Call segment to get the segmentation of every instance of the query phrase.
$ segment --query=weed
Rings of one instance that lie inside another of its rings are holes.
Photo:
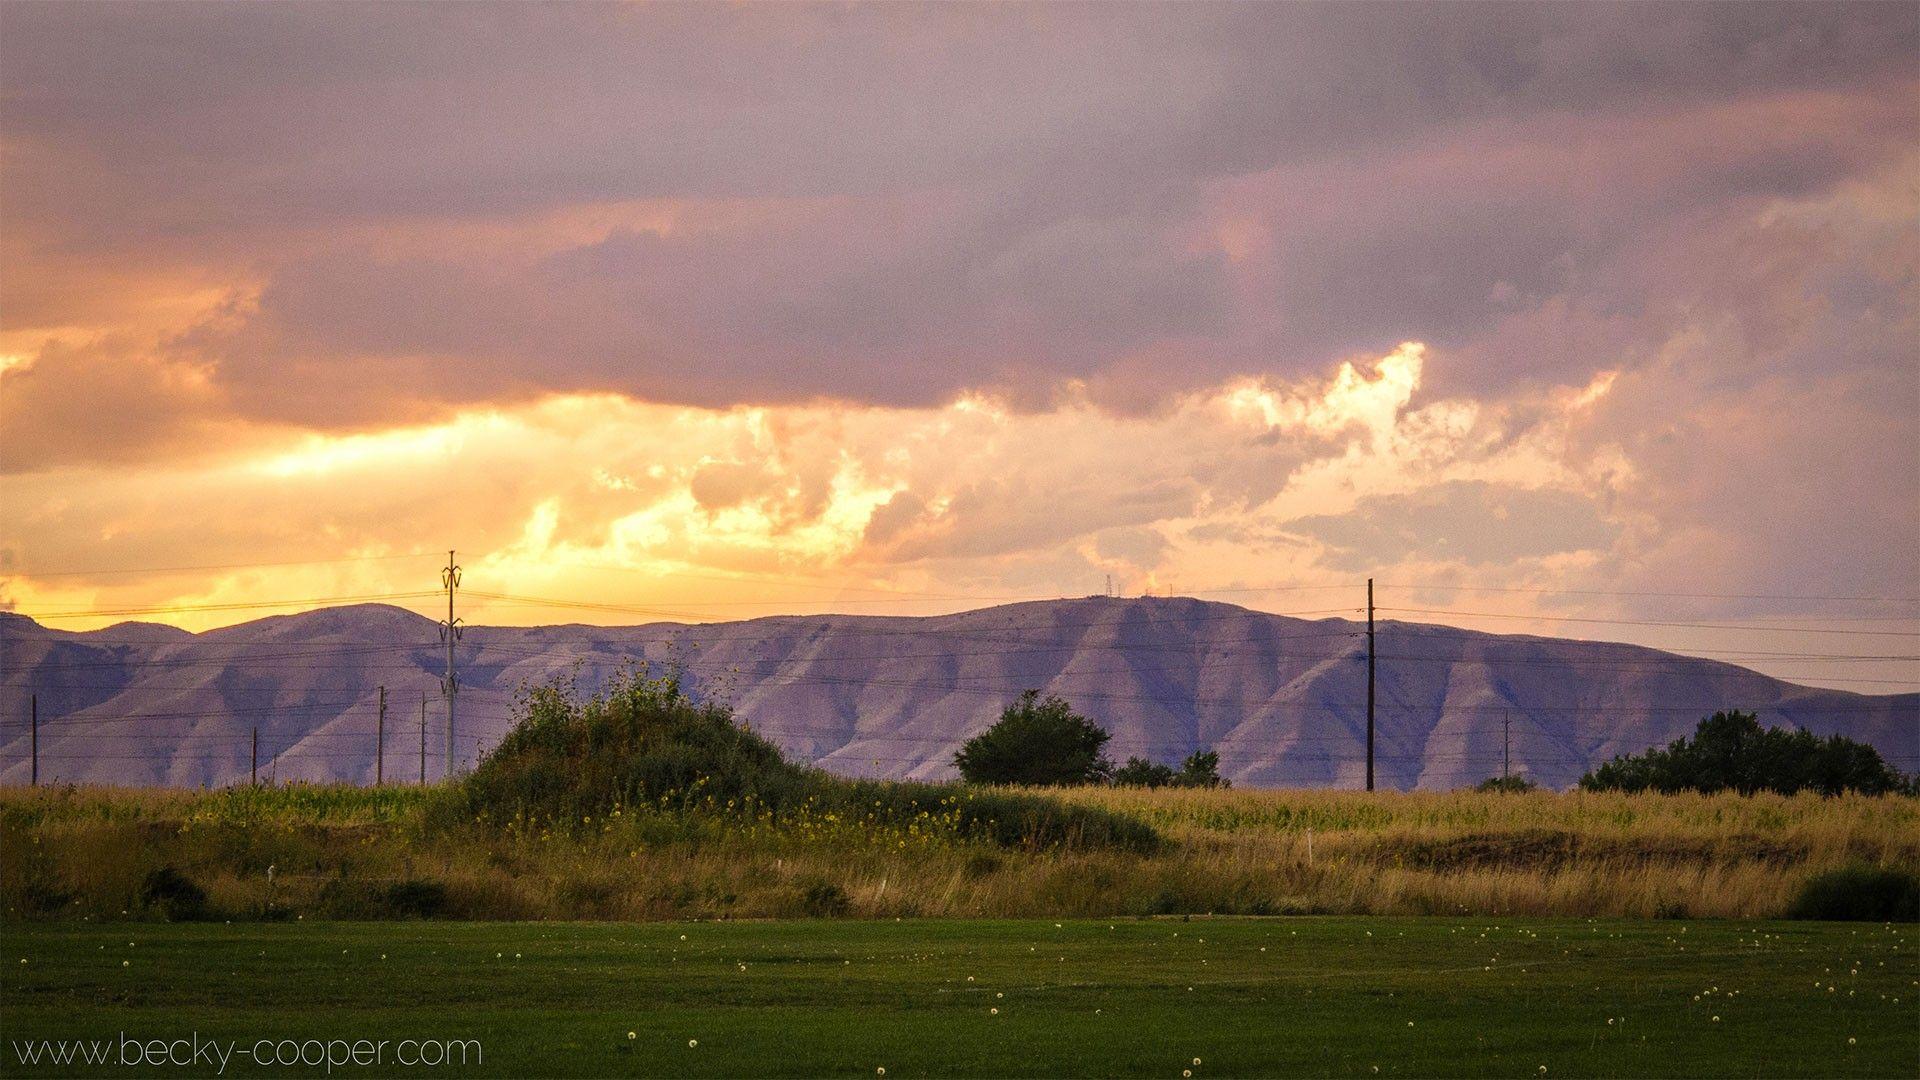
[[[832,883],[816,881],[807,885],[802,892],[800,905],[803,912],[810,917],[844,917],[851,911],[851,900],[842,888]]]
[[[158,912],[169,921],[194,921],[206,918],[208,899],[206,891],[185,874],[172,866],[165,866],[150,872],[143,881],[139,891],[139,901],[142,907]]]

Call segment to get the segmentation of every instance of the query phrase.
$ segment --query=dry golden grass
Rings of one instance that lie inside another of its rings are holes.
[[[1854,862],[1920,869],[1920,800],[1904,797],[1415,793],[1079,789],[1048,794],[1146,820],[1171,841],[1160,852],[1011,850],[931,836],[870,835],[854,827],[789,832],[682,814],[634,813],[618,819],[518,828],[429,828],[424,822],[433,791],[288,788],[214,792],[90,789],[0,792],[0,910],[7,918],[139,916],[142,884],[157,867],[174,866],[205,890],[214,915],[238,918],[386,917],[421,910],[448,917],[515,919],[740,918],[809,914],[866,916],[1094,916],[1212,912],[1747,917],[1779,916],[1808,875]],[[395,889],[409,884],[427,900],[395,901]]]

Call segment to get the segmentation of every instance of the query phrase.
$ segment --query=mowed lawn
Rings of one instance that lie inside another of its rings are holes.
[[[1740,922],[1351,918],[588,924],[524,923],[6,924],[0,1005],[5,1075],[203,1075],[211,1069],[26,1068],[17,1054],[29,1039],[77,1039],[328,1040],[479,1039],[485,1063],[429,1069],[334,1067],[333,1075],[440,1075],[919,1076],[1543,1075],[1914,1076],[1920,1069],[1920,976],[1912,925]],[[263,1068],[235,1057],[225,1075],[319,1075],[324,1069]]]

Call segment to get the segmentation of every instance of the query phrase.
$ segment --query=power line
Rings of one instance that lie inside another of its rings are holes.
[[[1842,634],[1876,636],[1920,637],[1920,631],[1883,631],[1837,628],[1641,620],[1463,611],[1448,609],[1383,607],[1379,610],[1407,613],[1544,621],[1723,630]]]
[[[88,610],[70,610],[30,614],[20,613],[36,621],[42,622],[53,619],[83,618],[261,609],[268,608],[381,602],[399,599],[412,599],[439,595],[438,590],[308,598],[293,600],[186,604],[131,608]]]
[[[1575,589],[1553,589],[1533,587],[1510,587],[1428,583],[1382,583],[1383,588],[1414,590],[1441,590],[1556,595],[1611,596],[1689,599],[1739,599],[1920,604],[1920,597],[1856,596],[1796,594],[1716,593]]]
[[[499,601],[560,609],[594,610],[615,613],[653,615],[695,619],[705,618],[704,613],[661,608],[469,590],[470,595]],[[1305,611],[1271,612],[1237,609],[1232,613],[1188,619],[1183,621],[1199,621],[1266,616],[1294,617],[1359,611],[1350,605]],[[816,620],[835,617],[830,615],[787,617],[766,615],[746,622],[769,622],[790,621],[795,618]],[[853,616],[864,619],[918,619],[926,616]],[[977,609],[944,617],[956,617],[983,614],[994,609]],[[1105,623],[1087,623],[1079,625],[1101,625]]]
[[[4,576],[36,579],[52,577],[120,575],[146,573],[174,573],[215,570],[287,567],[379,561],[386,561],[437,556],[436,551],[377,555],[366,555],[273,562],[257,562],[156,567],[73,569],[42,571],[15,568],[4,571]]]

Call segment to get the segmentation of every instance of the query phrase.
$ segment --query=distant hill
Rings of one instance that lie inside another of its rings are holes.
[[[1360,786],[1364,768],[1364,625],[1341,619],[1300,620],[1187,598],[1092,598],[1016,604],[938,617],[795,616],[701,625],[471,627],[459,647],[458,756],[466,762],[508,728],[516,687],[566,677],[589,690],[624,663],[679,664],[698,694],[733,701],[742,719],[797,757],[842,774],[948,778],[952,753],[1024,688],[1062,695],[1112,733],[1110,756],[1176,761],[1196,749],[1218,749],[1223,773],[1239,786]],[[445,656],[434,621],[389,606],[365,605],[268,618],[200,634],[131,622],[83,634],[48,629],[22,616],[0,614],[0,783],[27,781],[27,694],[40,695],[42,781],[217,786],[247,779],[252,733],[258,728],[261,778],[372,781],[378,685],[388,689],[385,761],[388,780],[415,780],[421,771],[420,701],[427,694],[427,776],[441,775],[445,743],[439,680]],[[1452,788],[1500,773],[1503,719],[1510,725],[1513,769],[1551,787],[1567,786],[1598,761],[1680,737],[1716,708],[1756,710],[1763,722],[1865,740],[1910,772],[1920,751],[1920,695],[1862,695],[1793,685],[1737,666],[1631,646],[1384,622],[1379,625],[1378,783],[1385,788]]]

